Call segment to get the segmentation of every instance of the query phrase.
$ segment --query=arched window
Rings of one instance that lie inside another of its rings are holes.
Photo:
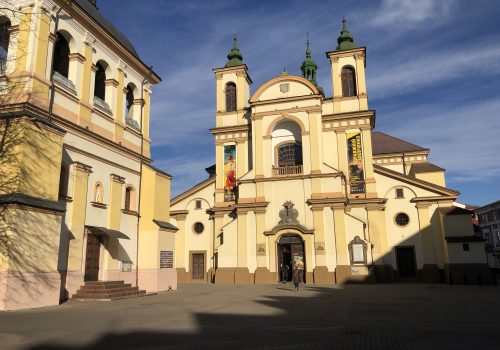
[[[236,99],[236,85],[231,82],[226,84],[225,95],[226,93],[226,111],[228,112],[237,110]]]
[[[131,186],[127,186],[125,192],[125,198],[124,209],[129,211],[133,210],[134,202],[135,198],[134,197],[134,190]]]
[[[105,83],[106,77],[105,68],[101,62],[96,63],[97,70],[95,74],[95,81],[94,96],[104,101],[105,101]]]
[[[133,118],[132,111],[133,111],[134,95],[132,87],[129,85],[126,90],[126,117],[130,118],[131,119]]]
[[[344,67],[342,70],[341,74],[342,88],[342,97],[356,96],[356,89],[355,72],[353,68],[351,67]]]
[[[10,37],[9,28],[10,30],[11,24],[7,18],[3,17],[0,20],[0,72],[4,72],[6,68],[6,64],[7,60]]]
[[[290,167],[295,166],[302,165],[302,148],[300,144],[296,143],[286,143],[279,146],[277,152],[278,150],[278,167]]]
[[[53,67],[54,71],[58,73],[67,78],[69,73],[69,57],[70,51],[69,44],[65,37],[61,34],[57,32],[56,38]]]

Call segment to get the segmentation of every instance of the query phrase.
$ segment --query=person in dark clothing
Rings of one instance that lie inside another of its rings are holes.
[[[294,264],[294,272],[293,279],[295,290],[298,290],[299,286],[300,283],[303,282],[303,278],[304,264],[301,259],[297,259]]]

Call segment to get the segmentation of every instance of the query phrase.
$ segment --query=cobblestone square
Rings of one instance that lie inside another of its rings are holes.
[[[233,286],[193,284],[180,286],[179,290],[146,297],[109,302],[85,302],[74,300],[60,306],[0,313],[0,349],[260,349],[500,349],[500,288],[488,286],[461,286],[406,284],[366,285],[351,285],[335,287],[302,286],[298,293],[289,285],[267,285]]]

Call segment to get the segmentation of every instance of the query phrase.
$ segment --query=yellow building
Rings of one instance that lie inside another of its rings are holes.
[[[459,193],[446,187],[444,169],[427,162],[429,150],[375,130],[375,111],[369,109],[365,77],[366,47],[356,47],[344,21],[337,48],[325,54],[331,65],[332,97],[326,97],[316,82],[317,65],[312,58],[308,41],[301,76],[284,73],[271,79],[251,93],[252,81],[235,39],[225,67],[214,69],[216,81],[216,105],[215,126],[211,131],[215,140],[215,169],[207,168],[213,176],[171,200],[171,220],[179,229],[176,239],[175,262],[179,282],[211,281],[217,283],[272,283],[293,277],[296,265],[304,265],[304,282],[318,284],[346,283],[354,281],[379,282],[402,281],[466,283],[491,283],[491,274],[486,263],[483,243],[475,240],[469,212],[452,206]]]
[[[93,0],[36,0],[14,2],[0,12],[1,49],[0,122],[0,311],[57,304],[75,294],[84,283],[96,281],[122,281],[149,292],[176,288],[176,275],[173,265],[174,234],[177,229],[169,223],[170,175],[151,166],[149,126],[151,86],[160,82],[160,77],[143,62],[130,42],[100,14]],[[83,289],[77,295],[84,296]]]

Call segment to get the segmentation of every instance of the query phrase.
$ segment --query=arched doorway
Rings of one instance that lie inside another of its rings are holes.
[[[305,255],[304,242],[299,235],[283,235],[279,240],[277,244],[278,266],[278,279],[281,281],[292,281],[293,275],[293,271],[294,261],[301,260],[304,264],[304,283],[307,268],[305,265]]]

